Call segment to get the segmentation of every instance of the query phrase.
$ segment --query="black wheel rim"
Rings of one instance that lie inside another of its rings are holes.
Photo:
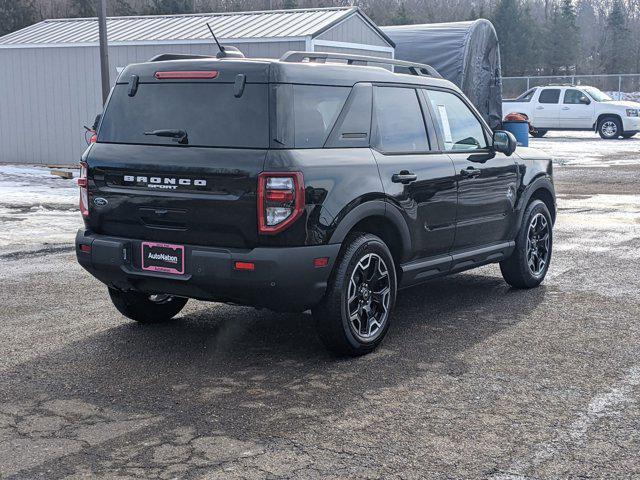
[[[546,217],[541,213],[537,213],[530,221],[527,237],[527,258],[528,266],[532,274],[538,277],[543,274],[548,264],[550,251],[550,227]]]
[[[350,277],[346,301],[347,312],[349,317],[349,325],[354,335],[361,341],[370,341],[376,338],[383,329],[388,317],[391,294],[391,279],[387,265],[381,257],[373,252],[365,255],[359,260]]]

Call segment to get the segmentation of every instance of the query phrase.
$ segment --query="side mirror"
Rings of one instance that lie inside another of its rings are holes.
[[[580,104],[589,105],[591,103],[589,99],[585,96],[581,96],[579,100]]]
[[[494,151],[498,152],[503,153],[508,156],[512,155],[516,149],[517,143],[515,136],[511,132],[500,130],[496,130],[493,134],[493,142],[492,147]]]

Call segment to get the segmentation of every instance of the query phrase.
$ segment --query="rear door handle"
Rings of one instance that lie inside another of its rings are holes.
[[[542,110],[545,108],[541,106],[539,106],[535,108],[538,110]]]
[[[401,172],[392,175],[392,183],[398,183],[407,184],[417,180],[417,175],[410,172],[406,170],[402,170]]]
[[[562,106],[562,110],[570,110],[570,107],[565,107],[567,106],[563,107]]]
[[[477,169],[473,167],[467,167],[467,169],[464,169],[460,171],[461,176],[464,178],[472,178],[477,177],[481,175],[481,170]]]

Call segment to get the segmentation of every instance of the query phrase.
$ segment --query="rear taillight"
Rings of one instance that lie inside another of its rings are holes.
[[[81,213],[84,217],[89,217],[88,200],[88,166],[86,162],[80,162],[80,175],[78,179],[77,178],[77,183],[80,188],[80,198],[79,205]]]
[[[258,218],[259,234],[275,234],[285,229],[297,219],[302,214],[304,207],[304,182],[302,173],[298,172],[276,173],[263,172],[258,176]]]

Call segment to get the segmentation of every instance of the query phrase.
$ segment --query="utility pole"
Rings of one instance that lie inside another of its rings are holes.
[[[102,94],[103,105],[106,103],[110,90],[109,62],[108,57],[108,43],[106,17],[106,4],[107,0],[99,0],[98,11],[99,36],[100,48],[100,64],[101,72]]]

